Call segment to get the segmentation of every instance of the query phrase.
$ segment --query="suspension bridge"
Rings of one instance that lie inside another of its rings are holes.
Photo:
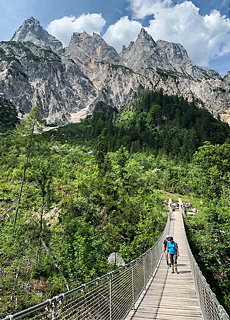
[[[98,320],[148,320],[153,319],[164,320],[168,320],[172,318],[179,320],[197,320],[201,319],[208,320],[229,320],[229,316],[220,304],[213,293],[201,272],[193,256],[188,243],[184,227],[183,218],[183,205],[180,198],[178,211],[172,211],[171,200],[169,202],[169,211],[167,224],[161,236],[152,248],[136,259],[112,272],[83,285],[16,314],[7,316],[2,320],[23,319],[48,319],[57,320],[61,319]],[[173,236],[179,246],[180,256],[178,260],[178,266],[179,274],[172,274],[170,269],[165,260],[164,254],[162,250],[163,241],[168,233]]]

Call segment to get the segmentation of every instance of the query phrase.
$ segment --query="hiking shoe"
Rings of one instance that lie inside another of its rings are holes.
[[[172,273],[173,275],[174,271],[173,269],[171,273]]]

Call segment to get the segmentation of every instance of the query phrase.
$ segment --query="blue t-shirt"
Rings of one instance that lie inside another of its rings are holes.
[[[177,243],[173,241],[172,244],[169,240],[167,243],[168,250],[170,254],[176,254],[177,252],[176,248],[174,247],[178,247]]]

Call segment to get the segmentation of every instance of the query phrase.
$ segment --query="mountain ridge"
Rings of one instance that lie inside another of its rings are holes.
[[[143,27],[136,40],[130,43],[128,47],[124,46],[120,54],[98,34],[89,35],[85,32],[81,33],[73,33],[69,46],[64,48],[61,42],[41,27],[39,21],[32,17],[26,21],[16,30],[10,42],[0,42],[0,96],[10,101],[19,110],[28,113],[34,104],[38,105],[40,111],[48,122],[55,122],[59,124],[63,124],[76,121],[78,112],[85,111],[85,115],[92,112],[98,101],[116,107],[121,110],[132,98],[132,93],[141,89],[158,90],[162,88],[165,93],[181,95],[190,101],[197,100],[200,106],[209,110],[215,116],[220,116],[223,121],[229,122],[230,116],[230,92],[229,88],[230,78],[230,73],[222,79],[216,71],[195,65],[189,57],[186,50],[182,45],[160,40],[156,42]]]
[[[51,35],[45,30],[41,27],[39,21],[36,19],[32,17],[28,18],[30,19],[25,20],[21,26],[16,30],[12,38],[11,37],[11,41],[20,42],[25,42],[30,41],[34,43],[34,44],[41,45],[47,44],[47,46],[50,46],[57,50],[61,50],[63,46],[61,42],[55,37]]]

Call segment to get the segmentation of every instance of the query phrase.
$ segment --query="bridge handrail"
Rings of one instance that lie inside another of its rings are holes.
[[[219,302],[210,287],[202,273],[192,253],[185,231],[184,230],[190,264],[193,277],[198,298],[204,320],[229,320],[229,317],[223,306]],[[184,215],[184,208],[182,203],[179,198],[179,207],[180,213]]]
[[[134,260],[123,266],[105,275],[94,280],[46,301],[13,315],[9,315],[2,320],[21,319],[25,317],[30,320],[49,319],[55,320],[58,319],[83,319],[118,320],[124,319],[131,309],[135,307],[135,303],[141,294],[149,280],[153,272],[156,268],[162,254],[162,246],[163,240],[169,231],[170,219],[169,213],[167,223],[163,232],[156,243],[146,252]]]

